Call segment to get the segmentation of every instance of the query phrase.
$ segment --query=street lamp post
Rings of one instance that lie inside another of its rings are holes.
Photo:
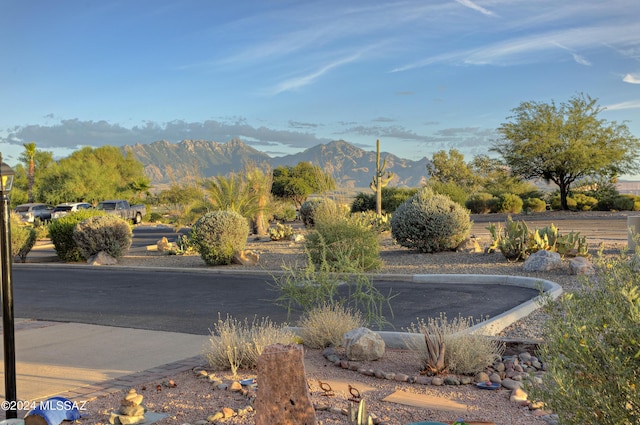
[[[0,152],[0,255],[2,310],[3,343],[4,355],[5,400],[9,402],[9,407],[6,411],[6,419],[17,418],[17,407],[15,353],[14,318],[12,276],[12,270],[9,203],[9,194],[12,188],[14,172],[9,166],[2,161],[2,156]]]

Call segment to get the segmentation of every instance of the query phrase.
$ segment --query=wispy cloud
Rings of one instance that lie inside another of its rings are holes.
[[[330,71],[341,66],[355,61],[361,57],[361,53],[356,53],[356,54],[334,61],[323,66],[317,70],[306,75],[289,79],[278,84],[269,93],[275,95],[288,91],[296,90],[313,83],[319,78]]]
[[[496,16],[495,13],[475,3],[470,0],[457,0],[455,1],[462,5],[469,8],[480,12],[485,15],[490,16]]]
[[[591,62],[582,56],[576,53],[572,53],[573,58],[575,61],[577,63],[581,65],[587,66],[591,66],[592,65]]]
[[[624,76],[623,81],[627,83],[634,84],[640,84],[640,74],[633,74],[629,73]]]
[[[640,100],[635,100],[637,101],[628,101],[605,106],[605,110],[614,110],[635,109],[640,109]]]
[[[558,47],[571,52],[574,60],[581,65],[590,65],[589,60],[573,52],[581,50],[607,48],[619,46],[621,47],[640,46],[640,31],[636,23],[629,23],[609,26],[600,26],[573,28],[538,33],[528,36],[508,39],[476,48],[463,50],[452,51],[428,57],[418,61],[392,69],[391,72],[399,72],[422,67],[438,63],[455,63],[471,65],[500,65],[504,66],[536,62],[553,58],[553,50]]]

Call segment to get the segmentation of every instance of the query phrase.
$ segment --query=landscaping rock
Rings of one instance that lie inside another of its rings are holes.
[[[345,333],[343,337],[343,345],[345,348],[348,360],[355,361],[372,361],[377,360],[383,357],[385,350],[385,342],[378,334],[366,328],[362,327]]]
[[[530,255],[522,266],[522,269],[527,272],[541,272],[554,270],[562,267],[562,261],[559,253],[541,250]]]
[[[117,260],[105,252],[101,251],[88,259],[87,262],[90,265],[98,266],[99,265],[113,265],[117,264]]]
[[[574,275],[591,275],[595,274],[595,269],[592,264],[587,258],[583,257],[577,257],[569,259],[569,274]]]

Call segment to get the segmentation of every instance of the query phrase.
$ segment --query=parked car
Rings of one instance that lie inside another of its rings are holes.
[[[29,203],[16,206],[13,211],[24,222],[33,223],[36,218],[42,221],[50,221],[53,207],[49,205],[41,203]]]
[[[91,204],[84,202],[69,202],[56,205],[51,214],[51,219],[56,219],[64,216],[72,212],[80,210],[93,208]]]
[[[128,201],[124,200],[108,200],[97,203],[96,210],[102,210],[107,213],[116,215],[126,220],[130,220],[135,224],[139,224],[142,222],[142,218],[146,213],[146,206],[143,204],[130,205]]]

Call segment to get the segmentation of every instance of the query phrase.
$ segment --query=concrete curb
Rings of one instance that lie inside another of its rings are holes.
[[[413,282],[418,283],[473,284],[496,284],[508,286],[516,286],[540,290],[542,294],[499,315],[470,327],[467,332],[489,336],[495,336],[504,329],[521,318],[525,317],[540,307],[540,303],[545,295],[555,300],[564,292],[559,284],[545,279],[516,276],[500,275],[446,274],[431,274],[429,275],[416,275],[410,276]],[[383,339],[386,347],[391,348],[410,349],[422,346],[426,348],[423,335],[415,333],[390,331],[376,331]],[[302,328],[296,327],[290,327],[296,334],[300,334]]]

